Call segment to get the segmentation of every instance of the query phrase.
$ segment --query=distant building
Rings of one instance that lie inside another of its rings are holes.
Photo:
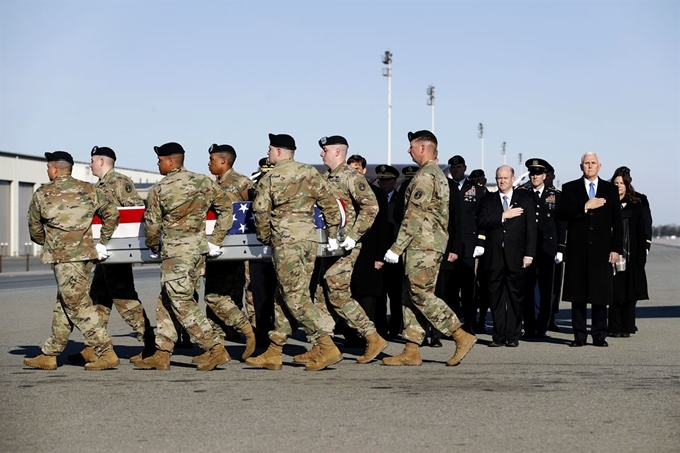
[[[46,171],[46,161],[44,156],[36,156],[0,151],[0,253],[5,256],[32,255],[39,253],[40,248],[30,240],[26,218],[30,201],[35,190],[41,185],[49,181]],[[151,185],[161,179],[162,175],[156,172],[124,168],[116,166],[116,170],[132,178],[136,185],[141,186],[140,194],[145,198],[145,193]],[[73,177],[85,181],[95,183],[98,178],[91,173],[88,162],[82,162],[76,161],[72,173]]]

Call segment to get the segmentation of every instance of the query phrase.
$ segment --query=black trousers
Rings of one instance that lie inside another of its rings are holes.
[[[572,303],[572,325],[575,339],[587,340],[587,303]],[[592,305],[591,309],[592,323],[590,333],[593,339],[605,339],[607,331],[607,305]]]
[[[276,273],[273,264],[270,262],[252,260],[249,265],[251,282],[251,289],[253,297],[253,303],[255,311],[256,327],[258,334],[263,335],[274,329],[274,324],[273,320],[274,316],[274,300],[277,283]]]
[[[635,325],[635,301],[627,301],[625,302],[615,302],[609,307],[608,326],[608,331],[615,334],[628,333],[634,333]]]
[[[452,309],[460,319],[465,321],[465,323],[473,323],[476,316],[476,310],[474,298],[475,282],[475,259],[465,257],[457,259],[454,263],[452,298]]]
[[[552,312],[553,298],[554,276],[555,267],[554,260],[554,256],[545,253],[541,251],[537,255],[532,264],[527,271],[525,296],[522,311],[525,332],[531,335],[535,333],[542,334],[546,333]],[[539,301],[535,300],[535,287],[538,283],[539,295]],[[535,313],[538,306],[538,314]]]
[[[524,296],[525,286],[524,282],[526,271],[511,272],[505,265],[503,268],[490,270],[487,274],[488,282],[490,304],[493,322],[493,340],[500,343],[507,341],[514,341],[519,339],[521,334],[521,308]]]
[[[383,267],[383,294],[381,303],[386,305],[388,297],[390,308],[389,331],[389,336],[395,336],[402,333],[403,325],[403,312],[402,295],[404,275],[405,272],[403,263],[400,258],[399,263],[394,264],[386,263]]]

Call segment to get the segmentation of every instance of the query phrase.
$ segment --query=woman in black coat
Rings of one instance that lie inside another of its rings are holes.
[[[613,337],[630,337],[635,328],[635,301],[648,299],[647,283],[645,271],[646,257],[646,242],[642,204],[632,185],[629,173],[618,171],[612,176],[612,182],[618,188],[623,224],[623,251],[617,263],[617,270],[614,276],[614,286],[613,303],[610,307],[609,314],[609,331]]]

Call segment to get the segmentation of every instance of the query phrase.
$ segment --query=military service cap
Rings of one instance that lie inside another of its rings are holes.
[[[399,176],[399,172],[396,168],[389,165],[381,165],[376,168],[376,177],[379,179],[383,179],[396,178]]]
[[[179,154],[185,154],[183,147],[179,144],[175,142],[169,142],[164,144],[159,147],[154,145],[154,150],[159,157],[165,156],[169,156]]]
[[[408,138],[409,142],[417,139],[430,141],[438,145],[437,137],[431,132],[427,130],[421,130],[416,132],[408,132]]]
[[[68,152],[62,151],[56,151],[54,152],[45,152],[45,157],[48,163],[49,162],[64,161],[72,165],[75,165],[72,156]]]
[[[258,163],[261,172],[266,172],[273,168],[274,166],[269,163],[267,157],[263,157],[265,158],[260,159]]]
[[[553,166],[551,165],[546,161],[546,172],[553,172],[555,171]]]
[[[462,156],[458,155],[455,155],[448,160],[448,164],[451,166],[457,165],[462,164],[460,165],[465,165],[465,160]]]
[[[485,177],[485,174],[483,170],[481,169],[475,169],[469,174],[469,178],[476,178]]]
[[[296,150],[295,140],[292,136],[285,134],[273,134],[269,133],[270,146],[277,148],[282,148],[294,151]]]
[[[338,144],[342,145],[349,146],[347,141],[344,137],[337,135],[333,136],[323,137],[318,141],[320,147],[326,146],[329,145],[338,145]]]
[[[209,154],[218,153],[227,153],[233,155],[235,158],[237,155],[235,149],[231,146],[227,144],[223,145],[212,144],[209,149]]]
[[[402,174],[407,178],[411,178],[416,174],[419,169],[419,167],[415,166],[407,166],[402,169]]]
[[[525,165],[529,171],[529,173],[534,175],[541,174],[545,173],[549,164],[545,160],[538,158],[533,158],[526,160]]]
[[[111,148],[107,147],[102,147],[94,146],[91,151],[91,156],[103,156],[108,157],[114,160],[115,162],[116,158],[116,154]]]

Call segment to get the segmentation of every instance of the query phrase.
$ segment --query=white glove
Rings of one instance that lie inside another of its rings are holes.
[[[485,251],[485,248],[481,246],[476,246],[473,252],[473,258],[475,258],[479,257],[483,255]]]
[[[354,240],[350,237],[346,237],[344,241],[338,245],[348,251],[352,250],[356,245],[356,241]]]
[[[557,252],[555,256],[555,262],[556,264],[560,264],[563,260],[563,253],[561,252]]]
[[[331,252],[335,251],[339,249],[339,245],[337,240],[333,238],[329,238],[328,241],[327,247],[327,251]]]
[[[399,255],[395,254],[395,253],[388,249],[386,253],[384,258],[384,262],[391,263],[393,264],[398,263],[399,259]]]
[[[100,243],[97,243],[95,247],[98,254],[98,258],[101,262],[102,261],[110,257],[110,253],[108,251],[106,246]]]
[[[208,256],[211,257],[216,257],[222,254],[222,250],[220,246],[217,246],[209,242],[208,241],[209,249]]]
[[[149,256],[151,260],[152,259],[157,259],[159,258],[159,254],[151,252]]]

